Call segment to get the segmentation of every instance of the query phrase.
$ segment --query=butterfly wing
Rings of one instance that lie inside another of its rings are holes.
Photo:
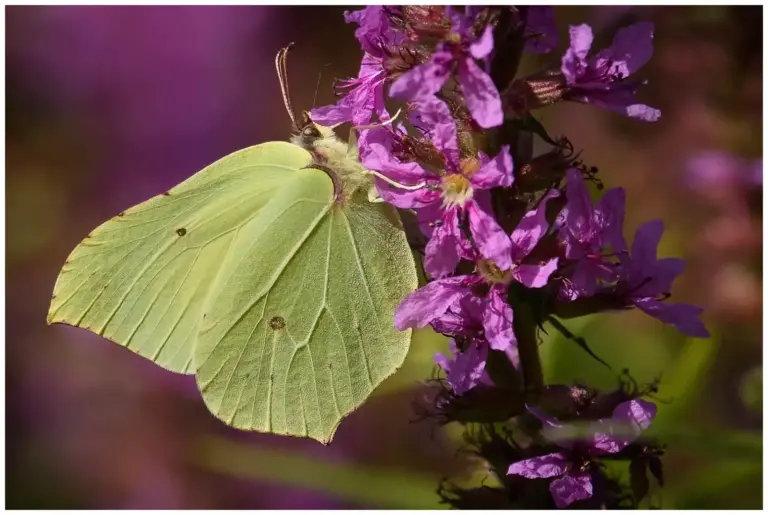
[[[275,192],[285,184],[287,177],[312,161],[308,152],[286,142],[270,142],[236,152],[214,163],[167,192],[129,209],[98,227],[72,251],[58,278],[48,315],[48,323],[63,323],[88,329],[141,355],[174,372],[194,373],[193,350],[205,302],[222,272],[222,266],[245,225],[257,218]]]
[[[322,171],[309,169],[297,172],[291,186],[282,188],[258,216],[243,227],[226,262],[227,277],[222,277],[205,315],[195,352],[198,385],[211,412],[228,424],[241,429],[309,437],[328,443],[342,418],[362,404],[374,389],[401,366],[409,347],[411,333],[394,330],[393,313],[400,300],[418,285],[413,259],[397,214],[389,205],[363,203],[333,204],[333,183]]]

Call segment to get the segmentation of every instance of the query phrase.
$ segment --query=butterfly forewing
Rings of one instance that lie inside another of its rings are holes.
[[[130,349],[172,371],[187,373],[195,372],[192,362],[193,350],[202,315],[202,309],[241,228],[256,216],[290,175],[311,162],[311,157],[306,151],[285,142],[271,142],[241,150],[214,163],[167,192],[129,209],[98,227],[72,251],[57,280],[48,316],[48,323],[63,323],[88,329]]]

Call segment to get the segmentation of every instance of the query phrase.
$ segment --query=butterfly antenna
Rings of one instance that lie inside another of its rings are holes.
[[[285,47],[280,49],[276,56],[275,63],[279,80],[284,104],[290,118],[295,131],[299,131],[299,127],[296,118],[289,89],[287,78],[287,69],[286,65],[287,59],[287,55],[294,45],[292,41],[290,44]]]

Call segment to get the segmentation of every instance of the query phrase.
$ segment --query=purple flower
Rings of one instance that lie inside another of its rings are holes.
[[[370,124],[374,112],[383,121],[391,118],[385,106],[384,85],[389,76],[384,67],[384,60],[389,57],[386,48],[391,45],[400,45],[405,36],[393,28],[387,10],[397,9],[395,7],[369,6],[361,10],[344,13],[347,23],[354,22],[360,25],[355,34],[365,52],[357,78],[339,81],[337,88],[339,93],[345,96],[336,104],[313,109],[310,114],[313,121],[328,126],[349,122],[356,126]]]
[[[526,12],[526,26],[524,32],[524,36],[526,39],[525,50],[534,53],[549,53],[557,47],[559,40],[557,28],[555,20],[555,13],[553,8],[549,6],[528,6]]]
[[[381,120],[388,120],[390,116],[386,109],[384,94],[384,85],[387,75],[382,63],[384,58],[365,53],[363,57],[359,73],[357,78],[339,81],[339,90],[346,90],[346,95],[336,104],[313,109],[310,114],[313,121],[320,124],[330,126],[347,122],[351,122],[355,126],[365,125],[371,122],[373,113],[376,113]]]
[[[663,223],[659,220],[645,223],[637,229],[630,254],[620,256],[622,262],[621,279],[614,292],[620,295],[627,304],[633,304],[648,314],[676,328],[687,335],[704,338],[709,337],[709,333],[699,318],[702,308],[686,304],[662,302],[669,294],[673,280],[684,270],[684,261],[676,258],[657,259],[657,248],[663,232]]]
[[[472,26],[473,18],[447,7],[447,12],[452,24],[452,32],[447,39],[439,44],[436,50],[428,61],[411,69],[396,80],[390,88],[390,95],[394,98],[413,100],[421,100],[431,97],[440,90],[450,76],[454,75],[464,94],[464,99],[472,116],[480,127],[489,128],[501,125],[503,118],[501,100],[498,92],[489,75],[475,63],[475,59],[486,60],[493,50],[493,28],[488,24],[479,39],[474,36]]]
[[[457,347],[455,341],[450,341],[451,358],[441,353],[436,354],[434,360],[445,371],[448,384],[457,396],[462,395],[478,384],[483,383],[489,385],[493,384],[485,369],[488,350],[487,342],[480,340],[474,341],[461,353]]]
[[[509,466],[508,473],[533,479],[563,476],[550,484],[550,491],[558,508],[563,508],[575,501],[590,498],[593,492],[591,477],[585,464],[589,464],[590,457],[618,453],[640,436],[641,432],[649,426],[656,414],[656,405],[650,402],[636,399],[621,403],[614,410],[611,418],[599,420],[587,426],[586,431],[574,424],[563,424],[533,408],[528,409],[543,422],[545,437],[562,447],[564,451],[549,454],[519,461]]]
[[[466,336],[466,331],[471,330],[482,336],[491,349],[505,351],[515,347],[517,342],[512,328],[513,312],[507,301],[508,286],[513,280],[531,288],[540,288],[545,286],[550,276],[557,267],[557,257],[542,263],[524,263],[523,261],[546,233],[548,226],[545,216],[547,201],[559,194],[555,189],[543,198],[538,207],[526,215],[508,239],[510,243],[509,259],[511,264],[508,268],[500,268],[489,260],[479,260],[477,264],[478,274],[457,276],[436,280],[407,296],[398,307],[395,314],[395,327],[399,330],[426,326],[431,323],[437,331],[444,332],[448,328],[449,334]]]
[[[580,171],[574,167],[567,171],[567,184],[566,188],[567,204],[561,212],[556,223],[559,230],[560,240],[565,250],[565,258],[575,261],[569,267],[570,272],[568,280],[564,281],[560,291],[561,296],[570,300],[594,295],[600,283],[612,283],[619,279],[615,262],[608,260],[613,256],[600,254],[606,246],[611,245],[614,254],[626,250],[626,245],[622,233],[625,203],[625,191],[621,188],[615,188],[607,191],[594,208],[589,191]]]
[[[427,131],[434,146],[442,153],[446,168],[442,174],[429,172],[416,163],[399,161],[393,154],[400,135],[397,129],[379,128],[364,132],[360,141],[360,158],[365,167],[382,173],[394,181],[409,186],[424,184],[422,188],[414,190],[403,189],[377,178],[376,183],[381,198],[400,208],[418,209],[419,220],[426,235],[431,237],[425,251],[425,269],[432,277],[443,277],[452,273],[461,258],[471,259],[475,258],[471,246],[462,232],[459,222],[466,217],[474,241],[481,254],[503,268],[509,268],[512,263],[510,259],[511,242],[494,218],[488,190],[495,187],[510,187],[513,180],[513,165],[508,146],[504,146],[498,155],[491,159],[483,155],[476,159],[459,160],[459,154],[456,125],[446,104],[434,97],[414,103],[418,110],[415,120],[422,129]]]
[[[644,121],[656,121],[661,115],[660,111],[643,104],[636,103],[635,92],[644,81],[629,77],[648,61],[652,54],[653,24],[649,22],[641,22],[619,30],[616,34],[612,45],[589,58],[587,57],[593,41],[592,29],[586,24],[570,27],[570,46],[563,57],[561,70],[566,79],[569,90],[566,95],[567,99],[599,106]]]
[[[389,12],[399,8],[392,6],[380,6],[372,5],[359,10],[350,12],[348,11],[343,14],[347,23],[356,23],[360,26],[355,31],[355,35],[365,52],[371,54],[376,55],[383,44],[392,44],[396,45],[402,43],[404,35],[394,29],[390,21]]]
[[[483,318],[484,304],[480,298],[468,295],[456,300],[447,311],[430,322],[435,331],[453,337],[450,345],[451,357],[436,353],[435,361],[446,373],[447,381],[456,395],[462,395],[478,384],[483,383],[491,385],[492,383],[485,369],[489,345],[484,336]],[[456,341],[461,341],[462,350],[457,346]]]
[[[437,330],[445,329],[451,322],[455,323],[450,334],[461,334],[473,329],[478,322],[482,329],[476,334],[484,334],[484,338],[492,349],[505,350],[517,343],[512,328],[513,312],[506,300],[507,285],[500,283],[492,284],[485,295],[477,295],[478,291],[485,283],[483,277],[476,275],[462,275],[433,281],[407,296],[398,307],[395,314],[395,327],[399,330],[422,327],[432,323]]]

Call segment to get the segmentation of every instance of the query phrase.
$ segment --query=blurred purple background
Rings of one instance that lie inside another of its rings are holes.
[[[441,477],[466,470],[466,458],[456,455],[456,432],[437,430],[431,422],[413,423],[411,404],[430,371],[429,356],[445,342],[425,336],[419,366],[408,369],[397,387],[377,396],[343,423],[332,446],[325,448],[314,442],[231,431],[209,415],[197,393],[193,378],[171,375],[130,352],[82,330],[44,324],[54,281],[68,253],[89,231],[118,212],[172,186],[230,151],[261,142],[287,139],[291,124],[283,108],[272,59],[279,48],[296,41],[288,66],[296,108],[311,108],[318,74],[323,72],[316,105],[333,103],[332,79],[356,74],[361,53],[339,7],[6,7],[7,173],[7,340],[7,506],[13,508],[276,508],[437,507],[434,492]],[[664,113],[659,124],[642,124],[581,105],[560,105],[537,113],[552,135],[567,134],[588,163],[598,165],[607,187],[622,185],[628,189],[627,235],[648,218],[663,218],[668,231],[660,251],[689,260],[688,270],[676,286],[675,297],[707,307],[706,323],[716,330],[720,352],[697,391],[696,423],[761,432],[762,314],[762,187],[744,179],[762,153],[762,13],[759,7],[607,7],[599,8],[556,8],[563,40],[569,23],[590,22],[598,35],[597,43],[608,42],[617,27],[641,18],[656,22],[655,55],[643,71],[650,80],[643,99]],[[762,497],[742,481],[744,492],[732,487],[709,504],[759,506]],[[678,494],[677,507],[702,507],[700,492]],[[527,59],[525,72],[559,59],[554,55]],[[746,159],[745,166],[707,157],[713,151]],[[697,463],[695,457],[672,458],[672,472]],[[642,329],[639,317],[626,317],[624,330]],[[672,356],[682,343],[675,336],[663,341]]]

